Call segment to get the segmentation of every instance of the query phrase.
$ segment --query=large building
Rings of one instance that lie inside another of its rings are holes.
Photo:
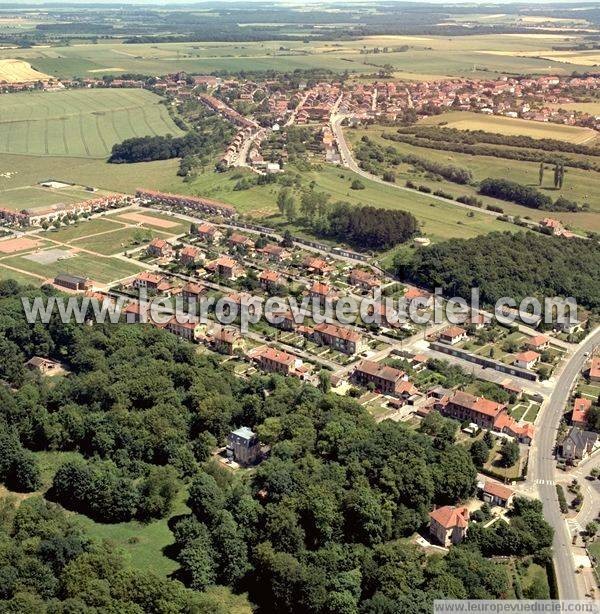
[[[361,385],[366,386],[372,383],[376,390],[383,394],[396,395],[401,391],[402,383],[407,381],[408,377],[405,372],[393,367],[367,360],[363,360],[358,364],[353,373],[353,378]]]
[[[328,346],[336,350],[349,355],[353,355],[362,350],[363,339],[361,334],[351,329],[339,326],[333,324],[321,323],[314,328],[313,335],[315,342],[320,345]]]
[[[92,283],[88,278],[84,277],[61,273],[54,278],[54,284],[61,287],[76,291],[81,291],[88,290],[92,287]]]
[[[221,215],[225,217],[233,217],[236,213],[235,208],[227,204],[204,197],[199,197],[166,193],[143,189],[139,189],[135,191],[137,197],[143,204],[156,203],[166,206],[181,207],[216,215]]]
[[[455,391],[450,397],[442,399],[438,406],[439,412],[446,416],[462,422],[466,421],[477,424],[480,428],[487,429],[492,429],[497,419],[502,413],[506,411],[506,406],[491,400],[461,391]]]
[[[247,427],[242,427],[233,431],[228,435],[226,451],[228,458],[242,465],[250,465],[255,463],[258,459],[260,452],[260,446],[258,436],[252,430]]]
[[[533,438],[534,430],[533,424],[527,423],[519,424],[513,417],[509,415],[506,406],[491,400],[461,391],[444,391],[437,398],[433,407],[446,417],[455,419],[461,422],[467,422],[476,424],[481,428],[495,431],[512,437],[523,443],[529,444]]]

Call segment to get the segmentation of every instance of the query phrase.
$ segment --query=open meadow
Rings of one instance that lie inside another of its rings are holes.
[[[539,220],[545,217],[551,217],[559,219],[574,229],[583,233],[588,230],[600,232],[600,173],[571,167],[565,169],[565,182],[562,190],[555,189],[552,182],[552,168],[548,166],[542,186],[539,186],[539,163],[507,159],[499,157],[466,154],[420,147],[385,139],[380,135],[394,132],[393,128],[382,126],[371,126],[367,128],[353,129],[346,129],[345,134],[354,147],[359,143],[362,136],[366,135],[374,142],[383,147],[392,147],[401,154],[412,154],[441,164],[452,165],[468,169],[472,172],[474,181],[478,182],[488,177],[497,178],[508,178],[519,183],[537,188],[555,200],[560,195],[580,203],[589,205],[589,212],[549,212],[525,207],[485,196],[478,195],[477,186],[461,185],[442,179],[438,181],[414,169],[410,164],[402,164],[394,169],[398,183],[402,184],[408,179],[419,185],[425,185],[434,190],[442,190],[456,197],[462,195],[478,196],[485,204],[501,207],[507,214]]]
[[[41,156],[67,156],[104,158],[109,154],[113,144],[130,137],[171,133],[177,135],[182,133],[173,122],[159,97],[145,90],[137,89],[83,89],[57,92],[36,92],[18,93],[0,97],[0,152]]]
[[[302,173],[302,181],[307,185],[314,181],[316,190],[325,192],[331,195],[330,202],[343,201],[356,205],[369,205],[387,208],[406,210],[414,214],[421,224],[422,230],[430,239],[437,241],[452,237],[467,238],[496,230],[509,230],[511,226],[482,213],[475,213],[471,218],[465,209],[428,198],[427,195],[398,190],[393,187],[360,178],[365,188],[359,191],[350,189],[351,182],[357,178],[356,174],[348,170],[329,165],[323,165],[317,169]],[[183,185],[187,188],[191,186],[192,193],[196,192],[229,202],[246,215],[263,217],[277,214],[276,198],[279,190],[278,186],[257,186],[239,192],[233,189],[240,175],[239,170],[227,173],[200,175],[195,182]]]

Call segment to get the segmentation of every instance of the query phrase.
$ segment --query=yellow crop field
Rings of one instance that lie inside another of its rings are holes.
[[[435,125],[442,124],[447,127],[463,130],[480,130],[504,135],[527,136],[534,138],[551,138],[579,144],[590,144],[597,139],[598,135],[593,129],[543,122],[498,116],[492,116],[479,113],[456,111],[426,118],[420,122],[424,124]]]
[[[13,59],[0,59],[0,82],[12,83],[21,82],[29,82],[47,79],[52,76],[40,72],[32,68],[29,63],[21,60]]]

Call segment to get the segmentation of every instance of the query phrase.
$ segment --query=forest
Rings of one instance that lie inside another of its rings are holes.
[[[454,441],[453,428],[430,436],[389,420],[378,424],[355,400],[322,391],[289,377],[254,375],[243,381],[210,356],[196,354],[194,346],[168,333],[142,325],[64,325],[54,319],[48,326],[26,324],[19,297],[39,294],[40,290],[21,287],[13,280],[0,283],[0,375],[10,386],[0,388],[0,445],[14,449],[13,465],[27,468],[28,481],[20,482],[18,490],[37,493],[17,506],[6,499],[0,507],[0,612],[159,613],[224,611],[224,605],[207,591],[220,586],[247,595],[259,612],[382,613],[429,613],[434,597],[491,598],[512,595],[511,577],[505,564],[484,557],[492,551],[533,557],[545,564],[552,533],[536,509],[519,510],[510,535],[477,531],[473,540],[452,549],[447,556],[428,556],[406,538],[426,527],[428,512],[436,505],[455,503],[473,496],[478,476],[468,449]],[[134,570],[108,545],[89,538],[56,503],[105,523],[132,518],[168,517],[176,490],[184,488],[191,514],[170,518],[174,541],[171,555],[181,567],[169,580]],[[271,449],[269,457],[252,473],[232,473],[211,460],[211,452],[235,426],[250,426]],[[49,489],[41,493],[35,453],[42,450],[79,453],[81,461],[65,460],[57,469]],[[22,364],[35,353],[60,359],[70,374],[52,383],[25,370]]]
[[[430,288],[441,287],[445,296],[461,296],[469,301],[472,288],[480,288],[482,303],[492,307],[500,297],[513,297],[517,302],[528,296],[537,297],[574,297],[581,306],[594,310],[600,309],[600,245],[596,242],[580,239],[543,236],[534,232],[504,233],[495,232],[472,239],[453,239],[416,251],[411,259],[397,258],[396,271],[401,277]]]

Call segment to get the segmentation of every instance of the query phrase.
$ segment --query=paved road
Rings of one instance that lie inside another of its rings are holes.
[[[337,142],[343,166],[363,177],[372,181],[385,185],[389,187],[407,192],[419,193],[421,196],[425,195],[417,190],[393,183],[387,182],[377,176],[367,172],[359,167],[354,158],[343,133],[341,122],[344,118],[344,116],[332,114],[330,124]],[[481,208],[475,207],[439,196],[431,194],[426,194],[427,198],[449,204],[466,209],[489,215],[495,218],[499,218],[502,214]]]
[[[600,343],[600,329],[598,329],[583,342],[568,360],[556,382],[554,389],[547,403],[541,410],[538,429],[532,448],[530,457],[532,461],[529,471],[529,475],[538,488],[539,498],[543,502],[545,519],[554,527],[555,533],[553,546],[555,566],[560,599],[584,599],[584,588],[578,583],[570,544],[571,538],[567,525],[560,510],[555,485],[555,461],[553,452],[555,444],[557,431],[570,391],[587,358],[584,354],[591,353]]]

